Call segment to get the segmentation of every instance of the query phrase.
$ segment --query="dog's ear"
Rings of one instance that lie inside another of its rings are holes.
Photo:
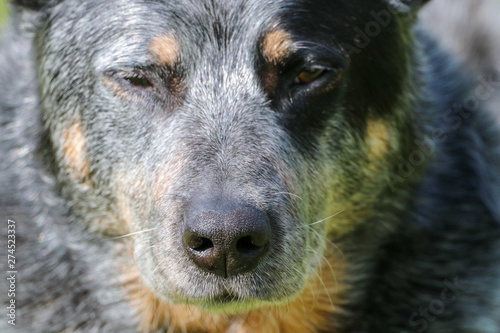
[[[409,13],[417,10],[430,0],[383,0],[389,5],[390,9],[398,13]]]
[[[56,4],[62,1],[63,0],[11,0],[12,3],[16,6],[17,6],[33,10],[40,10],[44,8],[47,8]]]

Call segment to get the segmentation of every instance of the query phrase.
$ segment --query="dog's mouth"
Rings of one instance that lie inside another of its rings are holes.
[[[218,288],[214,286],[214,289],[219,289],[212,293],[204,295],[198,295],[195,297],[190,297],[178,299],[181,303],[186,302],[209,310],[220,311],[228,311],[232,312],[231,308],[243,308],[248,309],[257,307],[270,302],[266,295],[259,295],[256,289],[254,294],[249,294],[245,292],[239,292],[230,287],[219,285]],[[238,288],[247,288],[247,291],[255,288],[241,284]],[[275,302],[280,300],[274,299]]]
[[[233,293],[232,293],[226,291],[213,297],[207,299],[202,302],[202,305],[208,309],[211,309],[215,311],[220,310],[226,311],[231,308],[235,305],[244,306],[253,302],[249,302],[249,300],[241,297]]]
[[[235,295],[226,291],[217,296],[212,300],[214,303],[227,304],[231,303],[237,300],[238,298],[239,297]]]
[[[270,284],[265,284],[258,286],[248,282],[242,277],[231,281],[226,281],[222,283],[219,281],[211,281],[210,292],[205,293],[185,294],[170,295],[167,299],[171,300],[174,304],[188,304],[213,313],[236,314],[241,312],[245,312],[272,305],[274,306],[287,303],[299,296],[303,287],[299,282],[297,288],[290,292],[285,292],[277,294],[268,291]],[[272,287],[280,289],[281,285],[277,284]]]
[[[257,309],[271,304],[275,305],[282,302],[273,302],[271,303],[263,300],[247,297],[243,297],[238,295],[234,293],[227,292],[223,292],[223,293],[203,299],[199,300],[193,304],[207,311],[214,313],[236,314],[241,312],[245,312]]]

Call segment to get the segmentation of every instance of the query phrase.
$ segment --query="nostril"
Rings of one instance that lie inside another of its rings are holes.
[[[206,238],[200,238],[196,245],[191,247],[192,249],[200,252],[205,251],[213,247],[214,247],[214,245],[210,239]]]
[[[193,250],[200,252],[202,252],[214,247],[214,246],[213,242],[209,239],[204,237],[201,237],[195,234],[190,232],[186,232],[184,235],[184,242],[187,246]]]
[[[251,236],[247,236],[238,240],[236,246],[237,251],[244,254],[252,254],[258,251],[264,246],[267,244],[256,244],[255,240]]]

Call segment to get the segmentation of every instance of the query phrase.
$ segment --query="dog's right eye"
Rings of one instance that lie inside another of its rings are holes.
[[[109,70],[103,73],[103,81],[106,86],[111,89],[115,96],[123,98],[144,97],[149,96],[158,91],[155,83],[156,81],[151,74],[140,71]]]
[[[143,75],[133,73],[135,74],[126,74],[123,78],[127,83],[136,88],[148,89],[153,87],[153,85],[149,79]]]
[[[139,93],[143,91],[147,91],[152,90],[155,86],[153,78],[147,73],[140,71],[134,71],[110,70],[105,72],[104,73],[104,82],[115,91],[119,90],[123,92],[128,91],[134,93]]]

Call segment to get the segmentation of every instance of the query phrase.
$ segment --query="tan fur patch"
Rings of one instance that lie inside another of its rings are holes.
[[[63,130],[63,139],[62,150],[65,164],[72,176],[79,182],[89,182],[90,167],[85,150],[86,141],[81,122],[76,122]]]
[[[128,100],[132,100],[132,96],[125,91],[115,82],[104,77],[102,80],[105,85],[113,91],[115,95]]]
[[[264,56],[267,61],[273,63],[277,63],[281,61],[292,51],[293,47],[293,41],[291,35],[286,31],[282,29],[278,28],[273,30],[266,34],[262,42],[262,51]]]
[[[389,129],[387,125],[384,121],[380,120],[376,120],[368,119],[367,122],[367,129],[365,141],[367,145],[368,154],[370,161],[379,161],[384,158],[386,153],[390,150],[390,134]]]
[[[342,302],[341,294],[346,288],[340,282],[345,266],[344,261],[335,255],[335,259],[330,258],[307,283],[299,297],[284,305],[268,306],[239,315],[216,314],[209,313],[195,306],[185,305],[175,305],[156,297],[152,291],[144,284],[137,269],[130,269],[124,274],[122,283],[128,293],[130,301],[138,310],[141,331],[152,332],[162,328],[168,328],[168,332],[245,333],[286,333],[290,332],[313,333],[321,331],[338,332],[334,327],[334,317],[340,310],[339,306]]]
[[[156,58],[164,64],[168,66],[173,65],[178,58],[179,54],[179,45],[177,39],[171,35],[167,34],[154,37],[149,46],[150,53]]]

